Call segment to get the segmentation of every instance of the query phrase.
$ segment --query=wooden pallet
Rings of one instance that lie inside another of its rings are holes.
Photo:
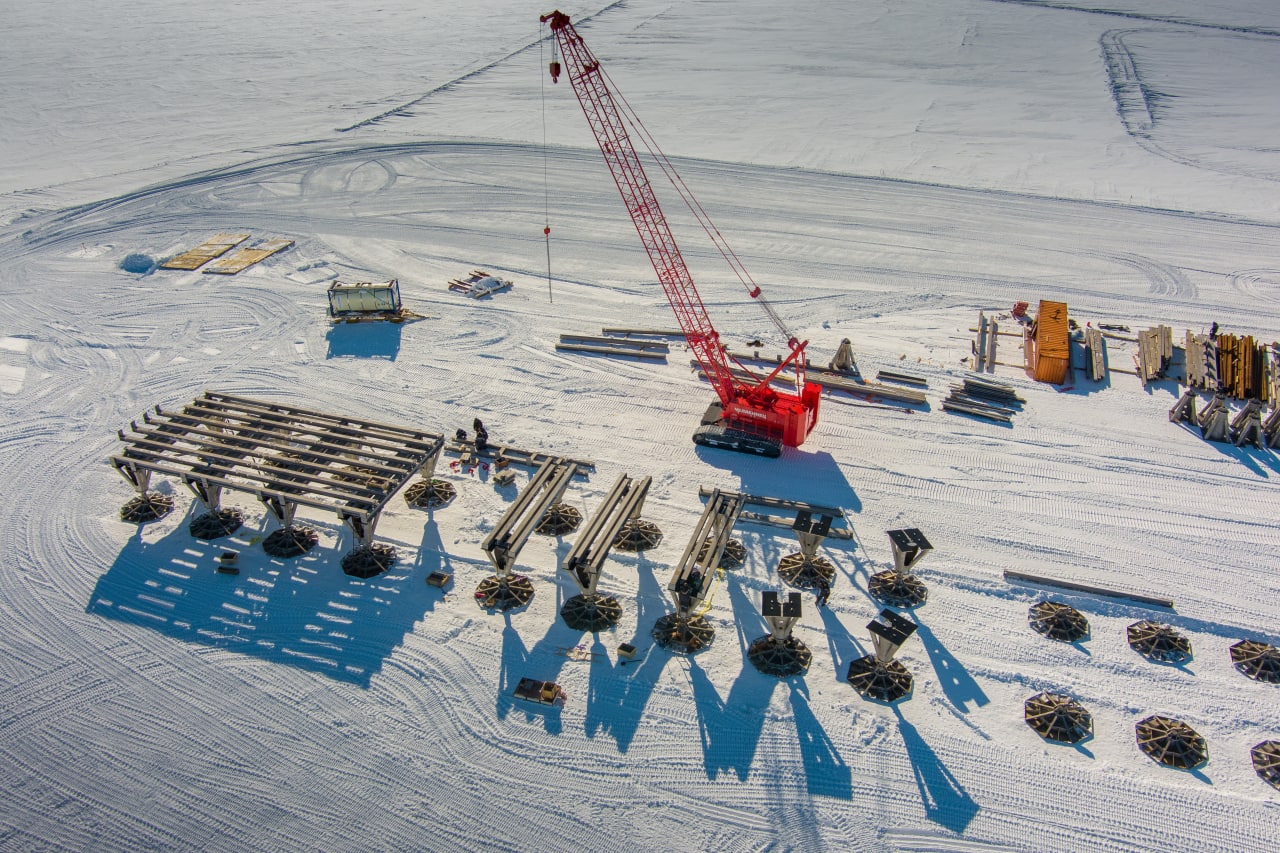
[[[254,247],[239,249],[230,255],[216,260],[202,271],[207,274],[234,275],[255,264],[269,257],[294,245],[294,241],[286,239],[273,239]]]
[[[220,256],[249,238],[250,233],[219,233],[197,246],[169,259],[160,265],[160,269],[167,269],[193,271],[211,260]]]

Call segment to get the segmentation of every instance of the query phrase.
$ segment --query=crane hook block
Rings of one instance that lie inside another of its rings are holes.
[[[549,64],[549,70],[553,84],[558,82],[561,71],[561,66],[560,62],[556,60],[552,60]]]

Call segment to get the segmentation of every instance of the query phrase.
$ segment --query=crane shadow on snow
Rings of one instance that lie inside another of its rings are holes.
[[[367,688],[373,676],[430,605],[431,589],[418,568],[398,564],[375,578],[361,579],[344,574],[339,563],[348,546],[339,527],[335,544],[320,523],[311,525],[322,532],[321,544],[300,557],[284,560],[271,557],[255,545],[270,531],[242,527],[235,535],[209,543],[189,536],[184,522],[160,541],[147,544],[139,535],[132,537],[96,585],[85,612],[147,628],[181,641],[216,647],[321,674]],[[227,548],[240,551],[239,575],[218,574],[215,567],[216,556]]]
[[[895,706],[894,711],[927,817],[934,822],[961,835],[976,815],[980,808],[934,751],[923,739],[916,728],[904,718],[900,708]]]
[[[810,452],[797,448],[785,448],[780,459],[772,459],[714,448],[695,446],[695,454],[708,465],[737,476],[742,493],[841,507],[847,512],[861,512],[861,502],[833,456],[826,451]]]
[[[385,359],[395,362],[400,349],[403,323],[379,322],[339,323],[332,326],[325,336],[328,344],[327,358],[351,357]]]

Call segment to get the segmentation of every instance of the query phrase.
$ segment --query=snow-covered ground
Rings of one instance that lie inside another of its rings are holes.
[[[213,8],[141,0],[127,17],[81,0],[47,8],[6,3],[0,155],[0,442],[0,625],[0,849],[813,850],[1268,850],[1280,835],[1280,795],[1252,771],[1249,747],[1280,738],[1280,691],[1235,672],[1226,649],[1242,638],[1280,644],[1280,461],[1273,452],[1212,444],[1167,421],[1178,387],[1122,375],[1059,389],[998,368],[1028,401],[1009,428],[942,412],[939,401],[963,374],[978,310],[1003,311],[1017,299],[1065,300],[1078,320],[1280,336],[1279,10],[1267,2],[865,2],[629,1],[565,9],[783,316],[821,362],[848,336],[864,374],[896,367],[928,378],[930,407],[913,411],[830,394],[811,440],[774,461],[694,448],[688,436],[711,396],[679,347],[659,366],[555,352],[558,336],[616,326],[671,327],[673,319],[568,85],[548,82],[535,5],[241,3]],[[518,559],[537,591],[529,607],[503,616],[477,609],[470,592],[492,570],[479,544],[512,498],[483,474],[441,470],[460,496],[432,514],[393,500],[377,531],[401,556],[393,571],[364,582],[339,569],[352,540],[336,518],[303,511],[322,543],[299,560],[272,560],[256,545],[275,523],[242,495],[241,575],[216,575],[211,544],[186,533],[193,503],[182,484],[158,480],[180,509],[148,526],[118,520],[131,489],[106,463],[122,429],[153,406],[181,407],[207,387],[450,434],[481,416],[495,439],[596,462],[566,499],[589,516],[619,473],[654,477],[644,514],[667,534],[655,551],[611,556],[601,586],[624,604],[617,630],[592,636],[569,630],[557,610],[575,588],[556,569],[574,539],[534,537]],[[782,681],[756,673],[743,651],[767,630],[758,605],[796,541],[790,531],[741,523],[748,562],[719,581],[708,616],[718,631],[711,648],[685,659],[654,648],[648,631],[671,608],[664,587],[701,511],[701,485],[842,506],[856,538],[823,543],[838,573],[829,609],[807,609],[795,632],[815,653],[808,675]],[[931,595],[900,658],[916,676],[914,697],[893,707],[866,702],[843,680],[849,661],[870,652],[868,576],[892,565],[886,529],[920,526],[937,549],[920,566]],[[674,203],[665,206],[715,324],[732,346],[778,338]],[[226,229],[295,240],[295,247],[235,277],[120,270],[127,253],[163,258]],[[1029,630],[1026,610],[1047,591],[1004,580],[1005,569],[1174,598],[1173,613],[1114,599],[1051,592],[1090,618],[1088,642],[1060,645]],[[398,280],[420,322],[330,327],[324,291],[331,280]],[[1182,718],[1207,739],[1211,760],[1194,773],[1162,768],[1136,748],[1133,725],[1151,713]],[[1095,736],[1078,747],[1048,745],[1022,722],[1023,700],[1041,690],[1070,692],[1094,712]],[[1124,626],[1145,617],[1170,622],[1191,639],[1196,657],[1182,667],[1151,664],[1127,647]],[[480,266],[517,284],[481,303],[447,291],[446,282]],[[521,676],[559,680],[571,698],[550,713],[511,696]],[[456,576],[445,596],[423,581],[436,568]],[[559,652],[582,644],[595,655],[581,662]],[[1110,363],[1126,368],[1130,351],[1118,341]],[[542,226],[552,225],[550,284]]]

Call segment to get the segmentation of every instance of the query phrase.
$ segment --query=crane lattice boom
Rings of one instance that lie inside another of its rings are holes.
[[[749,383],[741,378],[742,368],[735,372],[697,290],[644,169],[603,70],[566,15],[556,10],[540,20],[549,24],[567,68],[569,80],[689,346],[720,399],[724,421],[730,428],[766,437],[790,446],[798,446],[816,422],[820,388],[804,381],[804,344],[788,334],[791,353],[767,378]],[[710,235],[714,230],[701,207],[691,198],[668,161],[658,152],[654,152],[661,166],[680,190]],[[769,382],[790,364],[796,365],[799,395],[772,389]],[[553,59],[551,66],[552,81],[558,80],[561,64]],[[730,251],[726,256],[742,278],[740,264]],[[717,231],[712,235],[723,254],[728,251]],[[753,299],[761,293],[747,277]],[[766,304],[766,308],[781,328],[780,322]]]

